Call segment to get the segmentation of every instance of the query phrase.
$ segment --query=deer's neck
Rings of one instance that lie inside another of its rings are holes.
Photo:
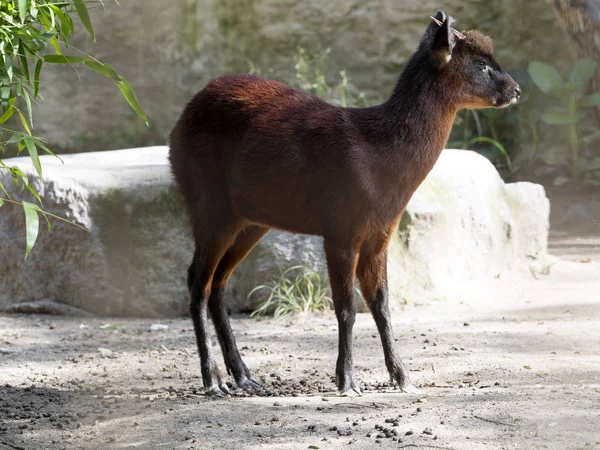
[[[418,70],[411,70],[410,65],[401,76],[390,99],[381,106],[384,112],[384,120],[386,132],[394,144],[390,150],[432,166],[438,158],[448,139],[457,110],[455,106],[450,100],[447,90],[440,81],[421,75]]]
[[[397,212],[403,209],[415,190],[433,167],[445,145],[449,136],[457,110],[444,93],[444,87],[435,83],[434,79],[423,76],[418,71],[411,71],[410,64],[399,80],[391,98],[383,104],[365,111],[362,115],[363,135],[369,136],[370,148],[378,155],[373,160],[373,170],[377,178],[392,196],[388,206],[390,211]]]

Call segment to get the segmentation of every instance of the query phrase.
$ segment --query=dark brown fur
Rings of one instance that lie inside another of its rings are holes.
[[[340,392],[360,392],[352,373],[352,327],[355,319],[354,280],[357,276],[366,302],[371,310],[381,336],[386,364],[392,378],[404,389],[409,389],[408,374],[396,352],[389,316],[386,267],[388,242],[410,197],[433,166],[447,141],[456,112],[462,107],[489,106],[498,98],[514,95],[516,85],[493,61],[490,42],[478,32],[470,32],[464,41],[455,42],[444,13],[435,16],[445,25],[430,24],[418,50],[401,76],[390,100],[379,106],[363,109],[340,108],[277,82],[249,75],[221,77],[210,82],[187,106],[170,136],[172,170],[190,216],[197,251],[189,270],[190,308],[196,333],[205,387],[214,395],[228,392],[213,359],[208,338],[207,307],[212,315],[228,369],[240,387],[252,389],[258,386],[241,360],[230,326],[222,293],[232,271],[270,228],[323,236],[335,309],[339,324],[339,354],[336,373]],[[472,68],[475,58],[497,68],[497,79],[492,83]]]

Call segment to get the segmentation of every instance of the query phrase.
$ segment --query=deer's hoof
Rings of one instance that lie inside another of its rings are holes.
[[[219,384],[220,385],[215,384],[209,387],[205,388],[206,395],[213,397],[221,398],[230,395],[230,392],[228,387],[226,383],[223,382]]]
[[[413,385],[409,383],[404,386],[400,388],[401,391],[408,394],[420,394],[421,392],[420,390]]]
[[[357,397],[361,397],[363,394],[361,390],[356,386],[352,386],[352,387],[342,392],[340,392],[340,396],[347,397],[353,397],[351,398]]]
[[[248,377],[244,377],[239,381],[237,383],[239,387],[243,389],[247,392],[254,394],[259,394],[263,389],[262,385],[257,381],[252,378]]]

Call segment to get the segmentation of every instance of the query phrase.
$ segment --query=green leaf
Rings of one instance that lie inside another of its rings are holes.
[[[582,102],[584,106],[600,106],[600,92],[596,92],[585,98],[583,102]]]
[[[4,200],[0,198],[0,207],[4,204]]]
[[[29,121],[29,122],[33,128],[33,113],[32,109],[31,100],[28,92],[26,90],[23,94],[26,103]]]
[[[7,191],[3,184],[0,181],[0,190],[5,194],[7,198],[10,198],[10,196]],[[4,200],[3,201],[4,203]]]
[[[50,39],[50,42],[57,55],[62,55],[62,51],[61,49],[59,40],[55,37],[54,37]],[[65,32],[60,36],[62,36],[65,41],[66,41]],[[64,44],[68,47],[68,42]],[[63,29],[64,31],[64,26]]]
[[[14,104],[17,98],[13,98],[8,101],[9,106],[0,117],[0,124],[2,124],[8,120],[14,113],[15,109],[14,108]]]
[[[578,62],[572,71],[570,75],[570,81],[574,86],[579,87],[584,86],[594,75],[597,69],[597,63],[593,60],[587,59]]]
[[[7,74],[10,81],[12,81],[13,77],[13,70],[12,61],[9,55],[5,53],[4,58],[5,66],[6,74]]]
[[[25,78],[29,83],[30,81],[30,76],[29,67],[27,59],[25,55],[24,47],[21,43],[19,53],[20,51],[20,57],[21,65]]]
[[[553,184],[555,186],[560,186],[570,181],[570,180],[568,177],[564,176],[558,176],[554,179]]]
[[[40,140],[39,139],[36,143],[37,146],[41,148],[47,153],[57,158],[64,164],[64,161],[57,155],[53,152]]]
[[[17,132],[16,131],[6,143],[7,144],[13,144],[19,142],[21,139],[21,135]]]
[[[26,120],[23,114],[19,111],[18,111],[21,121],[25,129],[30,136],[32,135],[29,125]]]
[[[25,139],[25,144],[27,148],[35,169],[37,173],[41,178],[42,175],[42,169],[36,145],[35,144],[31,139]]]
[[[471,140],[470,143],[488,143],[493,145],[503,154],[506,159],[508,168],[512,173],[512,162],[506,150],[502,144],[496,140],[486,137],[478,137]]]
[[[42,203],[42,201],[34,187],[30,184],[28,182],[26,186],[30,192],[36,199],[41,205]]]
[[[39,208],[35,205],[29,202],[23,201],[22,204],[25,215],[26,227],[26,247],[25,258],[26,260],[30,252],[34,245],[38,235],[39,229],[39,219],[38,212]]]
[[[87,8],[83,1],[84,0],[73,0],[74,5],[81,20],[84,26],[92,38],[95,43],[96,40],[94,30],[90,18]]]
[[[535,85],[544,93],[549,93],[554,90],[556,90],[562,86],[562,77],[556,68],[540,61],[532,61],[528,67],[528,71]]]
[[[38,98],[39,89],[40,77],[40,73],[43,65],[44,59],[40,58],[37,62],[35,67],[34,80],[34,98]]]
[[[116,82],[117,86],[121,91],[123,95],[131,107],[146,124],[149,125],[148,119],[144,112],[138,99],[132,88],[126,80],[122,77],[120,77],[120,81]]]
[[[18,2],[19,14],[21,21],[23,24],[27,15],[27,0],[19,0]]]
[[[582,157],[580,164],[581,170],[584,171],[595,171],[600,170],[600,157],[596,157],[589,160],[584,160]]]
[[[12,94],[10,86],[6,85],[1,85],[0,88],[0,98],[3,111],[10,107],[9,106],[9,101],[12,96]]]
[[[43,60],[48,63],[57,64],[66,64],[83,63],[87,62],[92,61],[90,58],[86,57],[71,56],[67,55],[58,54],[56,55],[46,55]]]
[[[112,79],[116,82],[119,82],[122,78],[110,65],[101,63],[96,61],[91,60],[84,63],[93,70],[102,75]]]
[[[574,123],[577,121],[577,118],[572,116],[567,113],[560,112],[546,111],[541,115],[541,119],[546,123],[552,125],[566,125]]]

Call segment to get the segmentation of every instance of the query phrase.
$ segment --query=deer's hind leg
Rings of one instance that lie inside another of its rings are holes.
[[[202,205],[198,204],[196,208],[190,208],[195,245],[194,257],[188,271],[188,288],[190,292],[190,313],[193,323],[200,360],[203,383],[207,393],[212,395],[223,396],[230,393],[215,362],[210,343],[208,313],[207,308],[214,276],[219,263],[235,240],[237,234],[242,227],[241,222],[225,209],[213,210],[206,204]]]
[[[269,229],[265,227],[250,225],[240,231],[232,245],[228,249],[220,261],[213,277],[211,290],[208,305],[220,344],[228,373],[233,376],[238,386],[250,392],[261,387],[259,383],[252,378],[248,369],[242,360],[238,350],[227,312],[227,306],[224,300],[224,294],[226,283],[237,266],[260,240]]]

